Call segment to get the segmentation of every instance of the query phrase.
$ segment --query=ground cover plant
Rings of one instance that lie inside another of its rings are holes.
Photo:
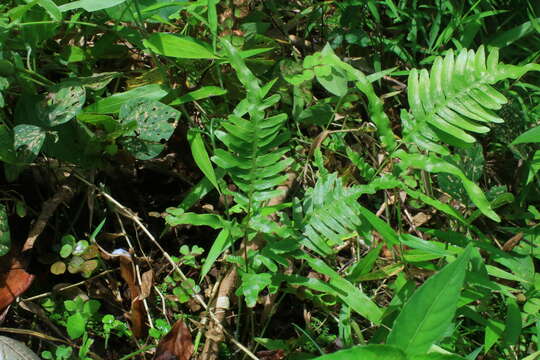
[[[151,359],[160,360],[215,359],[540,359],[540,173],[540,5],[533,1],[475,0],[459,1],[373,0],[311,1],[196,0],[5,0],[0,9],[0,359]]]

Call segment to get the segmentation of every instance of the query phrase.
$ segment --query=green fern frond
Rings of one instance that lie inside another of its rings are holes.
[[[280,191],[274,188],[286,181],[285,169],[291,165],[292,159],[283,157],[289,148],[280,147],[289,139],[289,133],[284,130],[288,115],[282,114],[266,117],[265,110],[280,99],[275,96],[265,97],[271,86],[261,87],[258,80],[245,64],[235,48],[229,42],[223,41],[224,47],[228,53],[231,64],[236,71],[239,79],[246,89],[247,93],[246,99],[239,103],[233,114],[222,124],[223,129],[215,132],[216,136],[228,149],[217,149],[212,159],[216,164],[227,171],[233,181],[238,187],[247,204],[264,201],[279,195]],[[249,115],[249,120],[243,118],[245,114]]]
[[[307,192],[302,205],[303,216],[302,229],[303,237],[302,244],[322,256],[326,256],[334,254],[333,247],[342,244],[344,239],[348,237],[353,233],[361,226],[362,222],[360,215],[360,207],[357,201],[361,193],[354,188],[348,188],[344,187],[341,179],[335,173],[320,178],[315,187]]]
[[[408,81],[408,99],[413,119],[402,116],[404,124],[405,141],[415,143],[427,150],[445,154],[449,152],[436,143],[440,141],[451,145],[462,146],[476,141],[471,133],[487,133],[490,129],[487,125],[504,121],[495,114],[507,100],[505,96],[493,88],[494,84],[502,80],[512,78],[518,78],[528,71],[533,70],[540,70],[540,65],[534,64],[519,66],[498,63],[498,49],[491,50],[486,58],[483,45],[476,51],[463,49],[455,56],[451,50],[443,57],[436,57],[430,72],[424,69],[420,70],[414,69],[410,71]]]

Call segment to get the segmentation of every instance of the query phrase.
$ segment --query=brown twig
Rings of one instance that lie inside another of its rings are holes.
[[[200,358],[202,360],[213,360],[217,359],[218,348],[219,342],[224,340],[222,323],[225,318],[226,313],[229,308],[230,301],[230,297],[236,287],[237,279],[237,270],[235,265],[231,264],[228,269],[225,276],[219,285],[218,295],[215,307],[215,318],[211,324],[215,327],[211,330],[213,336],[206,341],[205,346]],[[268,206],[274,206],[283,203],[286,198],[296,179],[297,175],[291,172],[285,184],[278,187],[278,190],[282,190],[280,195],[272,199],[268,202]],[[248,244],[243,242],[238,251],[239,254],[243,254],[247,250],[256,250],[263,246],[262,237],[256,237]],[[265,306],[263,313],[267,316],[271,313],[276,297],[276,293],[265,298]],[[270,215],[271,220],[276,221],[278,217]]]
[[[75,177],[87,185],[95,189],[110,202],[116,207],[120,214],[132,220],[163,254],[165,258],[182,279],[184,281],[188,280],[183,272],[150,232],[137,216],[128,208],[124,206],[107,193],[77,174],[74,174]],[[220,322],[216,322],[217,326],[225,335],[229,337],[231,342],[251,358],[255,360],[260,360],[252,352],[239,342],[225,329],[223,327]],[[193,296],[197,302],[207,311],[211,319],[215,322],[216,320],[216,315],[211,311],[201,295],[197,294]]]
[[[22,252],[32,249],[38,237],[40,236],[48,222],[58,207],[61,203],[69,201],[74,195],[76,193],[73,181],[68,181],[60,187],[60,189],[49,199],[44,203],[41,211],[37,219],[33,225],[23,246]]]

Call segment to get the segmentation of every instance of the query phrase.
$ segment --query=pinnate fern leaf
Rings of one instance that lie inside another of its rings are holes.
[[[340,178],[335,174],[330,174],[319,179],[314,188],[308,191],[302,205],[302,209],[304,215],[302,224],[303,244],[323,257],[334,254],[333,247],[342,244],[343,240],[357,229],[362,223],[360,207],[357,201],[361,193],[354,188],[348,188],[344,187]]]
[[[289,148],[281,147],[289,138],[288,132],[283,130],[287,119],[287,114],[278,114],[267,118],[265,110],[280,99],[274,95],[264,99],[269,89],[268,85],[261,88],[259,81],[246,65],[234,47],[228,41],[222,41],[231,64],[236,71],[238,78],[246,90],[246,98],[238,105],[236,110],[222,124],[223,129],[215,132],[216,137],[225,145],[227,149],[217,149],[212,159],[216,164],[227,171],[243,196],[246,203],[265,201],[279,195],[280,191],[275,188],[284,182],[287,178],[283,171],[292,164],[292,159],[283,157]],[[247,114],[249,119],[244,118]]]
[[[494,112],[507,102],[506,97],[491,86],[502,80],[518,78],[528,71],[533,70],[540,70],[540,64],[529,64],[521,66],[509,65],[499,63],[497,49],[491,50],[487,58],[482,45],[477,51],[462,49],[456,56],[451,50],[443,57],[436,57],[430,72],[424,69],[420,70],[414,69],[410,71],[408,81],[408,99],[412,117],[402,116],[406,141],[417,144],[425,149],[443,154],[449,154],[446,149],[437,144],[438,140],[451,145],[462,146],[476,141],[471,133],[487,133],[490,129],[488,125],[504,121]]]

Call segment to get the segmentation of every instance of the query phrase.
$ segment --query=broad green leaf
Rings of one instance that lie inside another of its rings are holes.
[[[22,342],[4,336],[0,336],[0,359],[5,360],[40,360],[40,358]]]
[[[216,7],[220,0],[207,0],[208,16],[208,24],[214,40],[217,39],[218,21],[217,11]]]
[[[230,235],[228,228],[223,228],[220,232],[214,241],[205,259],[201,269],[200,280],[201,282],[211,269],[215,262],[218,258],[232,243]]]
[[[52,19],[56,21],[60,21],[62,20],[62,16],[61,11],[57,5],[51,0],[38,0],[38,4],[42,7],[48,12]]]
[[[312,257],[308,255],[304,255],[299,257],[305,260],[311,267],[314,270],[329,277],[328,285],[336,289],[339,297],[356,312],[373,322],[376,323],[380,322],[382,311],[371,299],[358,288],[335,271],[323,261]]]
[[[102,114],[113,113],[118,113],[123,104],[128,101],[137,99],[154,100],[159,100],[166,96],[168,93],[164,88],[156,84],[151,84],[143,86],[121,93],[116,93],[84,108],[84,112],[89,112]]]
[[[83,87],[73,82],[69,81],[54,86],[51,88],[46,96],[44,103],[38,106],[38,115],[41,121],[46,125],[50,127],[58,126],[71,120],[81,111],[86,99],[86,91]]]
[[[303,124],[308,125],[315,125],[324,126],[329,124],[334,114],[332,107],[327,104],[321,103],[322,104],[317,104],[303,110],[298,116],[298,121]]]
[[[272,274],[268,273],[248,273],[240,272],[241,283],[236,292],[237,295],[244,295],[247,306],[251,308],[255,306],[260,292],[272,283]]]
[[[482,213],[491,219],[498,222],[501,221],[499,217],[493,210],[485,195],[478,185],[466,177],[462,171],[454,165],[451,164],[433,155],[409,154],[401,150],[395,153],[397,157],[401,159],[400,166],[406,168],[408,167],[420,169],[433,173],[448,173],[455,176],[460,179],[469,197]]]
[[[85,167],[93,167],[99,164],[101,159],[101,150],[93,145],[92,141],[96,136],[91,132],[81,123],[77,121],[70,121],[54,128],[54,136],[47,136],[42,151],[45,155]]]
[[[502,48],[510,45],[522,38],[530,34],[535,32],[534,21],[540,21],[540,18],[537,18],[523,23],[508,30],[501,32],[496,32],[492,38],[488,42],[488,44],[495,47]]]
[[[364,217],[379,233],[387,243],[391,246],[399,244],[399,239],[397,233],[385,222],[379,218],[369,210],[361,206],[359,206],[360,212]]]
[[[226,94],[227,90],[219,87],[213,86],[205,86],[201,88],[188,93],[176,99],[169,103],[170,106],[178,105],[193,101],[204,99],[209,97],[220,96]]]
[[[80,312],[76,312],[69,316],[66,324],[67,332],[71,339],[76,339],[83,335],[85,331],[86,325],[86,320]]]
[[[167,33],[155,33],[148,38],[144,40],[143,44],[148,48],[157,54],[171,57],[187,59],[216,59],[217,57],[213,52],[211,48],[208,44],[187,36],[180,36]]]
[[[315,358],[312,360],[407,360],[405,353],[403,351],[396,347],[388,345],[367,345],[365,346],[356,346],[352,348],[338,351],[334,353],[321,356]]]
[[[387,340],[388,344],[398,346],[411,356],[423,354],[427,352],[429,348],[443,336],[453,320],[461,290],[463,285],[472,247],[468,246],[463,253],[453,262],[447,265],[436,274],[429,278],[409,299],[396,319]]]
[[[59,6],[59,9],[64,12],[75,9],[82,8],[88,12],[92,12],[109,8],[123,3],[127,0],[80,0],[72,2]]]
[[[12,164],[17,162],[17,158],[16,153],[14,147],[14,138],[13,133],[5,124],[0,124],[0,161]]]
[[[332,67],[330,72],[327,76],[316,75],[317,81],[329,92],[339,97],[345,96],[349,91],[347,78],[345,74],[342,70],[338,68]]]
[[[214,186],[219,193],[220,191],[219,185],[217,181],[216,175],[213,168],[204,143],[201,136],[200,132],[194,129],[189,129],[187,136],[190,144],[193,157],[197,165],[203,173],[209,180]]]
[[[464,360],[466,359],[462,357],[454,354],[431,353],[430,353],[428,354],[420,355],[416,355],[408,357],[407,360]]]
[[[520,309],[515,299],[510,297],[508,297],[506,301],[507,303],[507,314],[505,324],[505,329],[503,335],[503,341],[506,346],[513,346],[518,344],[519,339],[522,329],[522,321]]]
[[[37,156],[43,145],[46,137],[46,134],[44,130],[38,126],[32,125],[23,124],[15,126],[14,131],[14,147],[20,158],[21,156],[28,162],[33,160]]]
[[[539,126],[532,128],[518,136],[511,144],[511,145],[515,145],[525,143],[539,143],[540,141],[540,126]]]
[[[488,319],[487,322],[484,333],[484,353],[488,353],[491,348],[497,343],[502,336],[505,329],[505,324],[499,320],[493,319]]]
[[[132,123],[136,124],[135,128],[123,135],[119,142],[138,159],[145,160],[153,158],[159,155],[163,149],[166,143],[172,135],[176,126],[180,116],[180,112],[169,106],[155,100],[139,99],[134,99],[127,102],[121,107],[119,117],[119,122],[126,126]]]
[[[9,226],[7,211],[5,205],[0,203],[0,257],[4,256],[10,251],[11,245],[10,227]]]
[[[110,83],[114,79],[120,76],[122,74],[119,72],[103,72],[101,73],[96,73],[86,77],[79,77],[73,80],[77,83],[81,85],[88,89],[96,91],[102,89]]]
[[[214,214],[203,214],[189,213],[191,212],[184,213],[179,209],[167,209],[167,211],[170,215],[166,216],[166,220],[167,224],[171,226],[175,226],[185,224],[189,224],[199,226],[209,226],[215,229],[223,228],[227,222],[218,215]]]

